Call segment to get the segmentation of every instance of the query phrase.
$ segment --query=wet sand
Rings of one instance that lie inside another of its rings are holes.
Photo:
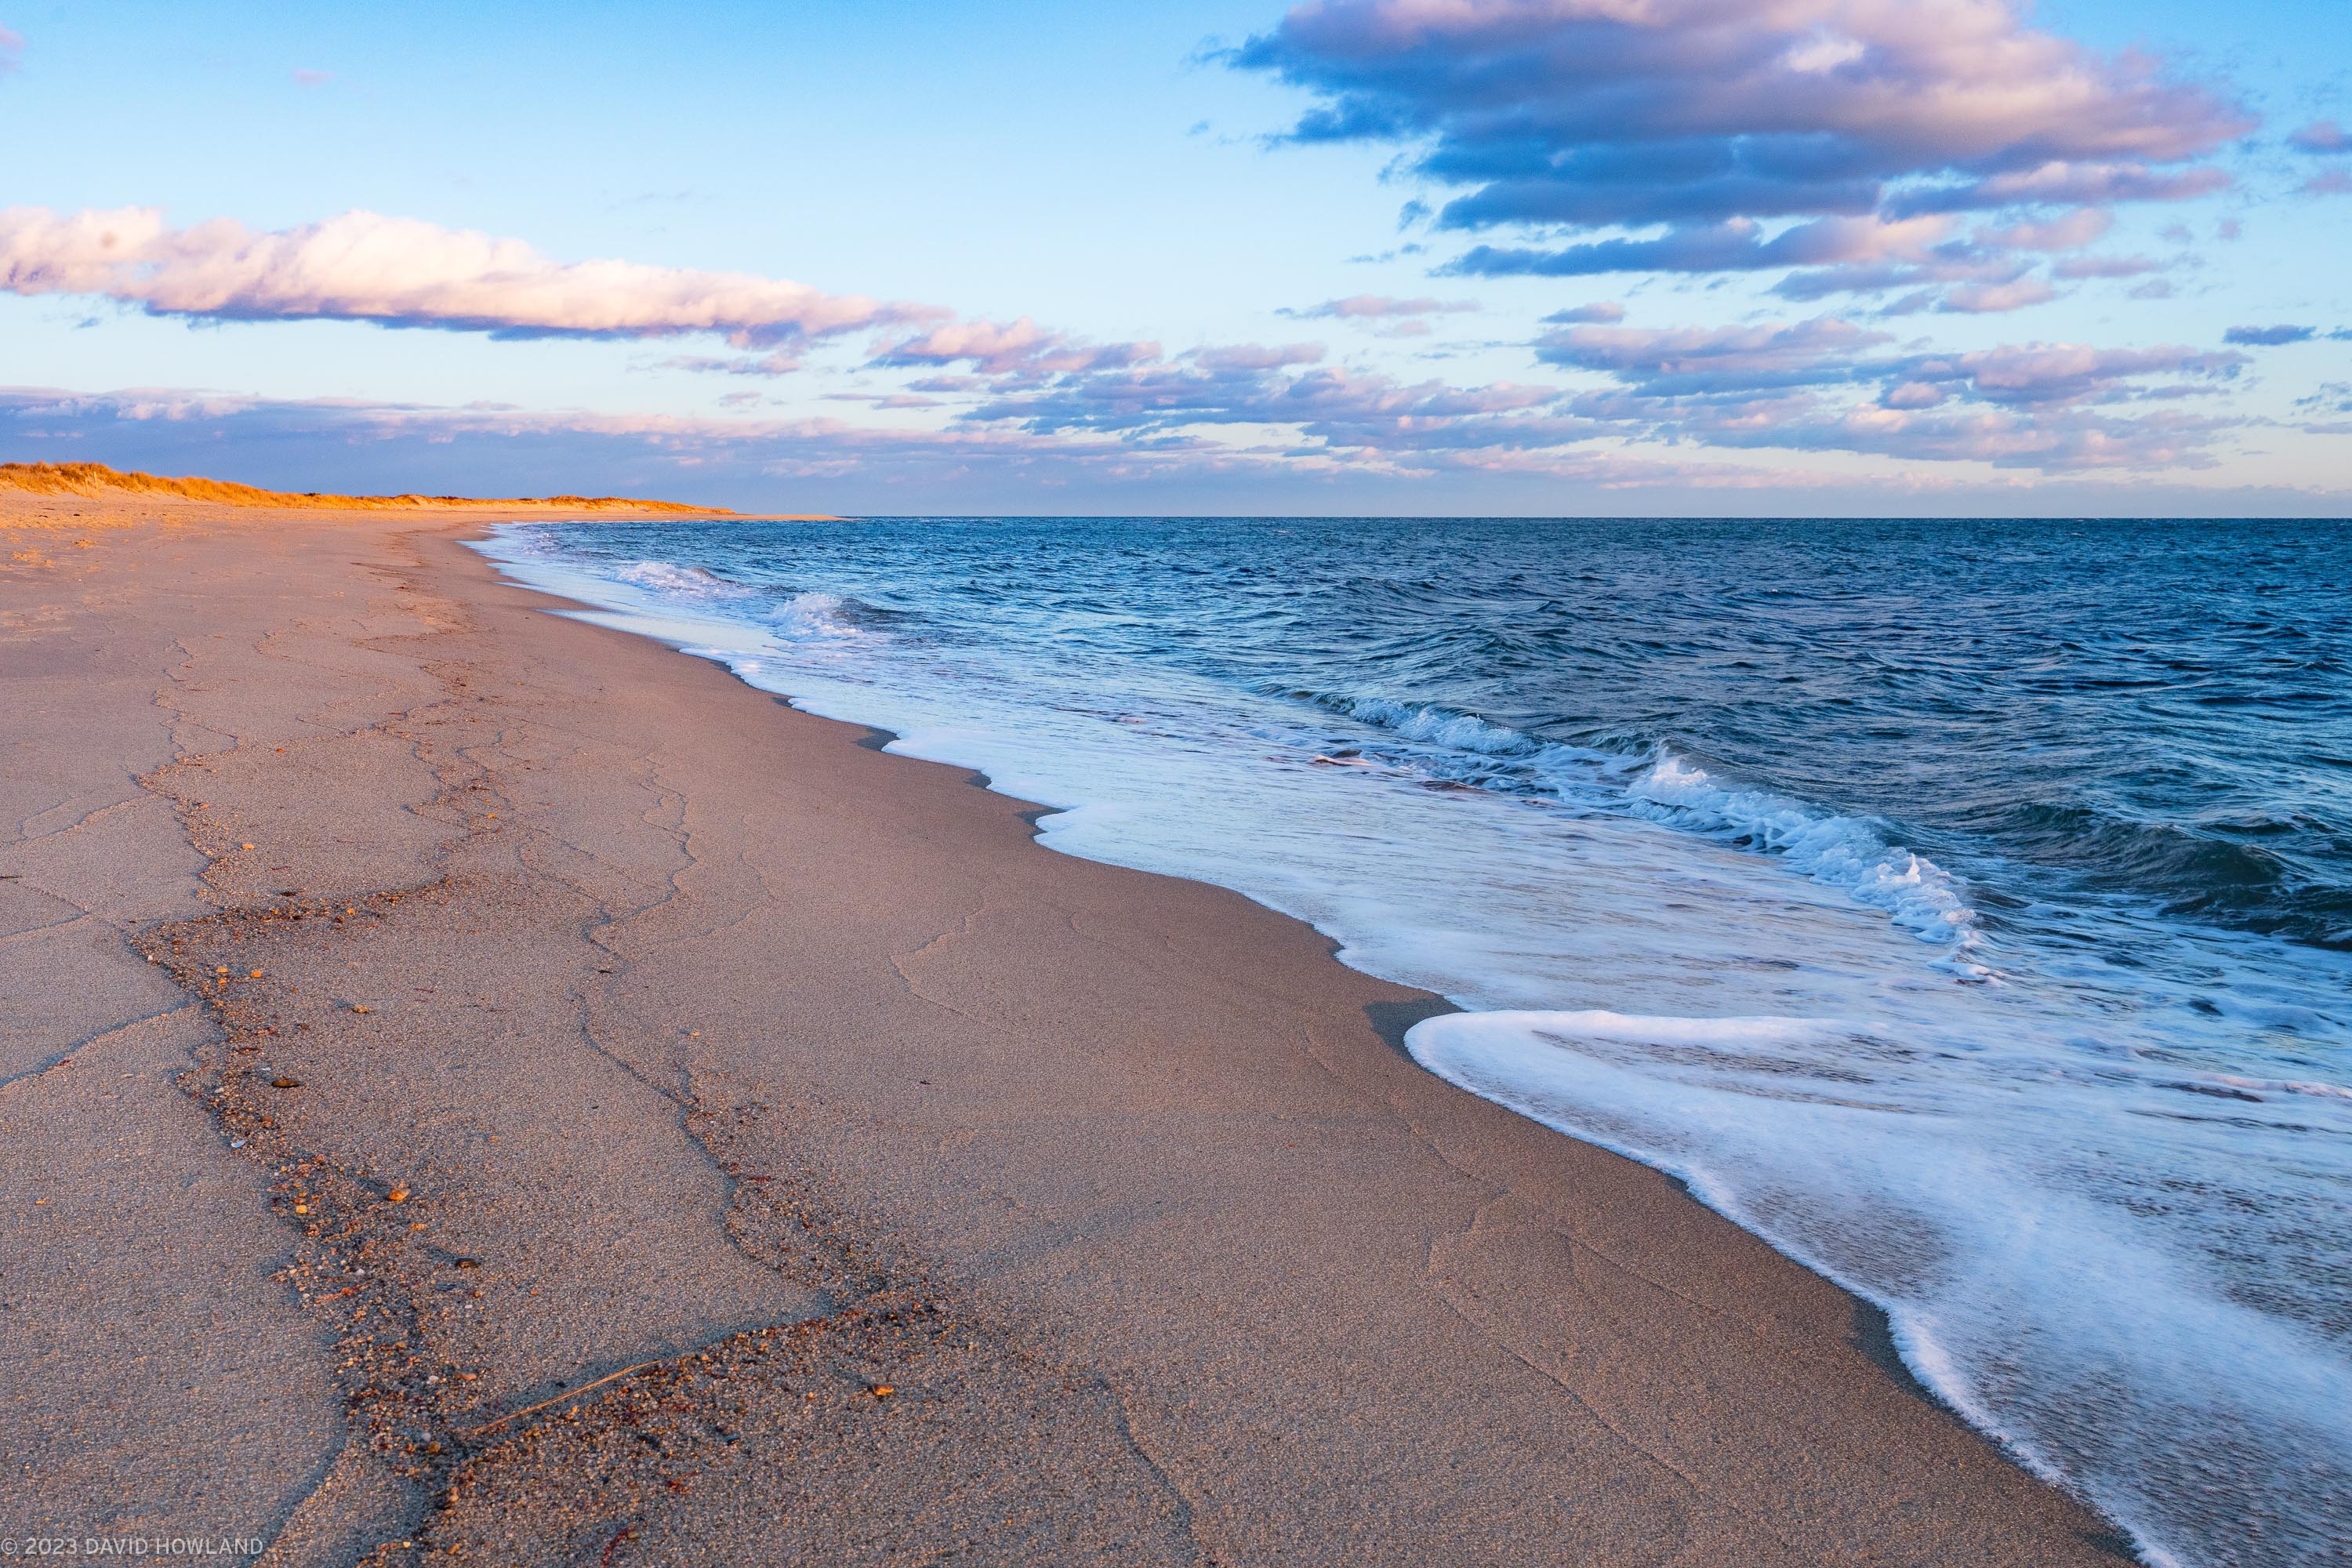
[[[1223,890],[1068,858],[1034,845],[1029,813],[958,770],[879,754],[871,734],[794,712],[706,662],[561,615],[461,546],[490,514],[296,512],[71,497],[0,498],[0,668],[9,702],[0,942],[0,1530],[10,1535],[257,1537],[282,1563],[826,1562],[2048,1565],[2128,1560],[2099,1519],[2019,1469],[1901,1375],[1874,1314],[1634,1164],[1540,1128],[1422,1072],[1396,1044],[1433,999],[1344,969],[1316,932]]]

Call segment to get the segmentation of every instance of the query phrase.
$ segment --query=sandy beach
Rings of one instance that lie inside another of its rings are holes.
[[[1034,814],[955,769],[881,754],[874,734],[796,712],[701,659],[555,613],[462,545],[508,511],[299,510],[0,492],[0,656],[10,740],[0,904],[0,1530],[12,1537],[238,1539],[273,1563],[1049,1563],[2053,1565],[2131,1560],[2099,1517],[2026,1473],[1909,1382],[1872,1310],[1704,1208],[1666,1178],[1448,1086],[1403,1055],[1402,1031],[1444,1004],[1342,967],[1318,933],[1226,891],[1059,856],[1032,843]]]

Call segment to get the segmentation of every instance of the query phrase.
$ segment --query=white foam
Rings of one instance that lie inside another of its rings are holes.
[[[1408,741],[1482,759],[1522,761],[1532,770],[1526,786],[1580,805],[1612,791],[1630,809],[1664,825],[1739,843],[1887,915],[1899,925],[1964,957],[1984,944],[1977,916],[1958,879],[1923,856],[1887,842],[1864,820],[1832,815],[1769,790],[1721,783],[1696,763],[1664,750],[1621,785],[1616,781],[1629,771],[1623,760],[1594,750],[1550,742],[1457,708],[1372,696],[1305,692],[1315,704]],[[1434,771],[1442,776],[1459,772],[1438,759]]]
[[[721,578],[699,566],[680,566],[659,561],[645,560],[616,566],[611,570],[611,579],[661,594],[690,599],[716,601],[740,600],[751,596],[752,590]]]
[[[803,644],[857,645],[880,641],[879,634],[856,625],[848,616],[849,602],[836,595],[813,590],[797,593],[779,606],[772,618],[778,634]]]
[[[1860,902],[1885,910],[1897,923],[1929,940],[1970,948],[1981,942],[1977,917],[1956,879],[1926,858],[1887,843],[1864,822],[1824,813],[1768,790],[1719,784],[1706,770],[1667,752],[1627,788],[1636,808],[1675,826],[1704,832],[1744,837],[1817,881],[1842,889]]]
[[[1987,1137],[1994,1085],[1937,1082],[1923,1099],[1902,1056],[1871,1052],[1874,1026],[1827,1018],[1641,1016],[1604,1011],[1510,1010],[1440,1016],[1408,1031],[1408,1050],[1438,1075],[1564,1131],[1604,1144],[1680,1176],[1703,1201],[1886,1311],[1906,1362],[1931,1388],[2040,1475],[2089,1489],[2158,1563],[2324,1563],[2335,1526],[2326,1500],[2352,1482],[2352,1366],[2327,1336],[2237,1300],[2230,1279],[2154,1227],[2139,1225],[2085,1173],[2083,1125],[2124,1133],[2082,1089],[2059,1085],[2017,1125]],[[2240,1555],[2215,1543],[2257,1537],[2263,1548]]]
[[[1317,696],[1313,700],[1335,711],[1415,741],[1429,742],[1489,756],[1520,756],[1538,751],[1543,743],[1524,732],[1470,713],[1435,704],[1404,702],[1378,697]]]

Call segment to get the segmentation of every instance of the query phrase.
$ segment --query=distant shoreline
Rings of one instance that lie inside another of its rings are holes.
[[[746,515],[728,509],[641,499],[567,495],[535,498],[475,498],[413,493],[376,496],[280,491],[203,478],[173,478],[117,469],[99,463],[0,463],[0,490],[38,495],[132,499],[153,501],[191,501],[249,509],[327,510],[345,511],[496,510],[723,519]],[[823,514],[808,514],[795,521],[832,521]]]

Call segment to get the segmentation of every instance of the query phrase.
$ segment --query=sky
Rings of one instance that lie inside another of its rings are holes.
[[[1202,4],[868,0],[852,5],[0,4],[0,460],[95,461],[299,489],[634,493],[758,510],[856,513],[2330,515],[2352,514],[2352,12],[2339,0],[1214,0]]]

